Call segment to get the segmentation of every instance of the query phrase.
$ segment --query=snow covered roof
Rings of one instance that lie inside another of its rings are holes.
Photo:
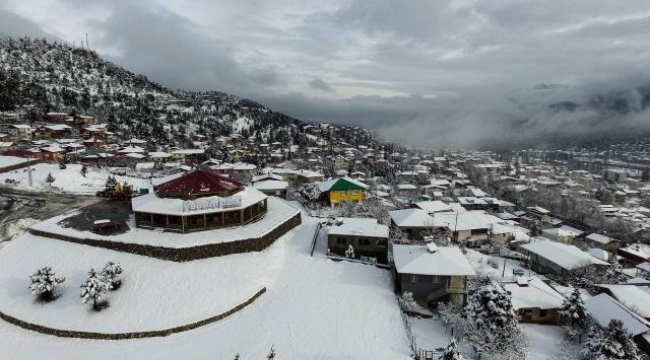
[[[200,169],[184,175],[178,178],[173,179],[161,185],[156,189],[156,193],[160,196],[170,197],[179,196],[195,196],[218,195],[238,190],[242,188],[242,184],[235,180],[216,173],[211,170]]]
[[[625,306],[608,295],[603,293],[585,300],[585,306],[593,318],[600,326],[605,327],[609,324],[611,320],[619,320],[623,322],[625,328],[635,336],[641,334],[646,333],[648,330],[649,323],[629,310]]]
[[[339,181],[343,180],[353,184],[364,189],[368,189],[370,187],[369,186],[359,181],[353,179],[346,176],[338,178],[336,178],[326,181],[320,183],[319,185],[319,189],[323,192],[328,191]]]
[[[445,225],[438,222],[431,216],[424,211],[420,209],[404,209],[400,210],[389,211],[389,215],[396,226],[401,227],[428,227],[443,226]]]
[[[540,279],[536,277],[532,277],[528,279],[523,278],[523,282],[526,285],[522,286],[516,282],[502,284],[503,288],[511,293],[512,303],[516,310],[529,308],[550,309],[557,309],[561,308],[564,300],[564,297]]]
[[[279,180],[265,180],[263,181],[259,181],[254,183],[253,186],[255,189],[262,190],[283,190],[285,189],[289,186],[288,182]]]
[[[442,276],[473,276],[475,273],[469,262],[459,249],[455,247],[440,247],[434,252],[430,252],[426,245],[407,245],[395,244],[393,247],[393,257],[395,266],[398,273],[403,274],[431,275]]]
[[[645,318],[650,318],[650,294],[639,287],[632,285],[617,285],[599,284],[598,287],[606,289],[610,292],[613,297],[639,315]]]
[[[437,222],[444,224],[449,230],[459,231],[477,229],[490,229],[494,223],[502,222],[503,220],[498,218],[483,211],[467,211],[465,212],[444,212],[436,213],[433,215]]]
[[[618,241],[608,236],[607,236],[596,233],[592,233],[587,236],[586,239],[600,244],[605,245],[613,241]]]
[[[558,228],[554,228],[546,229],[542,230],[542,233],[551,235],[554,237],[563,237],[567,236],[572,237],[576,237],[582,235],[584,232],[580,230],[570,227],[571,226],[562,225],[562,226]]]
[[[415,185],[411,184],[399,184],[395,187],[400,190],[417,190],[417,188]]]
[[[606,261],[599,260],[582,251],[575,246],[552,241],[541,240],[522,245],[520,246],[524,249],[529,252],[537,255],[567,270],[571,270],[583,267],[586,264],[609,266],[609,265]]]
[[[179,198],[162,198],[153,193],[136,197],[132,199],[132,207],[134,212],[139,212],[168,215],[191,215],[209,213],[214,213],[224,211],[231,211],[248,207],[261,201],[268,198],[268,196],[253,188],[247,187],[235,195],[241,199],[241,201],[238,200],[238,206],[225,208],[215,207],[208,207],[198,210],[190,211],[186,205],[186,201]],[[198,201],[204,201],[208,202],[214,199],[217,204],[219,199],[223,199],[223,197],[215,196],[201,197]]]
[[[416,206],[421,209],[430,214],[438,212],[441,212],[452,211],[452,208],[447,204],[441,201],[435,200],[437,201],[424,201],[415,203]]]
[[[338,218],[336,223],[340,222],[340,225],[335,224],[330,227],[328,234],[331,235],[343,235],[362,236],[384,238],[388,238],[389,234],[389,230],[387,226],[379,224],[376,219],[368,218]]]

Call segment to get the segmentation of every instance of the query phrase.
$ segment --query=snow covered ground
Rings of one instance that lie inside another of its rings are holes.
[[[21,158],[23,157],[7,156],[0,156],[0,168],[11,166],[19,164],[30,161],[33,159]]]
[[[282,264],[282,256],[276,256],[277,248],[270,254],[262,252],[182,263],[171,262],[81,245],[25,234],[11,241],[0,253],[0,263],[6,266],[0,274],[0,311],[29,322],[60,329],[113,333],[164,329],[198,321],[224,312],[245,301],[266,285],[272,285]],[[119,290],[110,292],[108,298],[111,307],[99,313],[90,311],[90,307],[81,303],[78,286],[86,279],[88,271],[93,268],[99,271],[109,261],[120,262],[125,270],[124,284]],[[61,297],[50,304],[35,303],[26,287],[29,283],[28,276],[44,265],[52,266],[56,273],[67,278],[60,289]]]
[[[245,226],[219,229],[210,231],[202,231],[186,234],[181,234],[170,232],[162,232],[148,229],[132,228],[123,234],[103,235],[88,231],[81,231],[71,228],[65,228],[57,223],[75,214],[74,211],[63,215],[57,216],[34,225],[33,229],[81,238],[85,238],[151,245],[173,248],[196,246],[204,244],[233,241],[261,236],[275,228],[279,224],[296,215],[299,211],[292,205],[285,201],[275,197],[269,197],[267,202],[268,208],[267,214],[261,219]]]
[[[498,278],[504,277],[509,278],[513,277],[513,269],[522,270],[526,276],[533,276],[537,274],[529,269],[524,268],[518,260],[508,259],[498,256],[487,255],[471,249],[466,249],[467,251],[466,257],[467,257],[472,267],[478,275],[488,276],[489,275]],[[505,272],[504,269],[504,261],[505,263]]]
[[[280,359],[287,360],[373,359],[400,360],[410,359],[409,345],[401,321],[398,307],[392,291],[389,272],[371,266],[354,263],[329,261],[325,258],[326,244],[319,240],[314,257],[310,257],[311,239],[317,223],[316,219],[304,218],[302,224],[262,253],[235,255],[240,257],[259,256],[253,261],[247,261],[244,272],[269,271],[276,279],[267,284],[269,291],[244,310],[219,322],[191,331],[162,338],[121,341],[99,341],[57,338],[27,331],[0,321],[0,337],[3,341],[0,359],[61,359],[72,360],[128,358],[133,359],[231,359],[239,352],[242,359],[264,359],[273,344]],[[12,270],[15,277],[11,286],[12,297],[22,297],[27,291],[27,277],[20,271],[20,276]],[[190,288],[204,283],[202,273],[183,278]],[[231,276],[232,270],[216,264],[230,257],[208,260],[215,261],[214,270],[222,276]],[[176,318],[194,304],[189,301],[166,315]],[[129,282],[136,286],[145,286],[128,277],[135,276],[135,269],[130,269],[127,261],[123,260]],[[0,249],[0,255],[4,262],[14,243]],[[70,281],[70,295],[74,295],[72,284],[73,273],[66,281]],[[106,314],[119,308],[115,302]],[[83,304],[70,303],[69,306],[84,308]],[[212,271],[212,265],[205,265],[205,271]],[[121,295],[119,290],[113,297],[115,301]]]
[[[32,173],[32,187],[29,186],[29,173],[27,168],[23,168],[5,173],[0,173],[0,183],[4,184],[6,179],[11,179],[20,182],[16,185],[19,189],[39,191],[48,190],[52,188],[59,189],[65,192],[77,194],[90,194],[94,195],[98,190],[103,190],[107,179],[110,174],[109,168],[105,168],[87,167],[88,171],[85,178],[81,174],[82,165],[78,164],[68,164],[66,169],[60,169],[58,164],[40,163],[31,167]],[[118,181],[122,182],[126,182],[134,186],[135,189],[144,188],[153,189],[149,180],[131,176],[115,176]],[[55,179],[51,187],[45,180],[50,172]]]

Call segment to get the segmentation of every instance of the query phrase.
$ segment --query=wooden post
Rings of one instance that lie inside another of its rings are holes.
[[[165,220],[165,226],[168,230],[169,226],[169,215],[166,215]]]
[[[204,213],[203,218],[203,227],[206,228],[207,226],[207,214]]]
[[[153,221],[154,216],[153,218],[153,213],[150,213],[150,226],[154,227],[152,226],[154,226],[153,222],[154,220]]]
[[[242,208],[240,211],[240,224],[244,223],[244,211]]]

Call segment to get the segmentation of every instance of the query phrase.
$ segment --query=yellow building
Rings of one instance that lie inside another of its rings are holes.
[[[319,185],[319,189],[328,202],[332,205],[338,205],[344,202],[352,201],[353,202],[361,202],[366,199],[369,186],[356,180],[346,177],[337,178],[324,182]]]

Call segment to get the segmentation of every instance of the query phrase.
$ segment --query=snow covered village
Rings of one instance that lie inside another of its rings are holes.
[[[413,119],[400,123],[410,133],[424,132],[424,142],[410,142],[394,124],[357,123],[299,116],[270,100],[281,112],[249,99],[218,91],[173,90],[176,83],[151,77],[141,62],[131,66],[147,76],[127,70],[119,51],[98,41],[96,50],[85,36],[81,42],[65,41],[51,35],[17,37],[10,29],[33,20],[13,1],[6,14],[0,5],[0,337],[0,360],[176,359],[298,360],[313,359],[434,360],[641,360],[650,358],[650,138],[647,131],[632,126],[650,102],[649,86],[597,96],[583,102],[556,102],[529,116],[557,119],[561,112],[585,111],[616,119],[635,135],[582,133],[526,133],[517,121],[491,136],[498,146],[478,138],[467,118],[460,133],[446,132],[446,122],[433,130]],[[150,10],[139,5],[120,5],[130,25]],[[389,113],[385,106],[400,108],[399,101],[387,96],[379,110],[350,111],[353,115]],[[326,82],[315,82],[309,86],[332,97],[335,92]],[[548,101],[554,85],[534,88]],[[319,107],[314,99],[299,98],[301,106]],[[256,72],[255,86],[270,80]],[[165,24],[170,15],[154,17]],[[522,139],[507,139],[519,131]]]

